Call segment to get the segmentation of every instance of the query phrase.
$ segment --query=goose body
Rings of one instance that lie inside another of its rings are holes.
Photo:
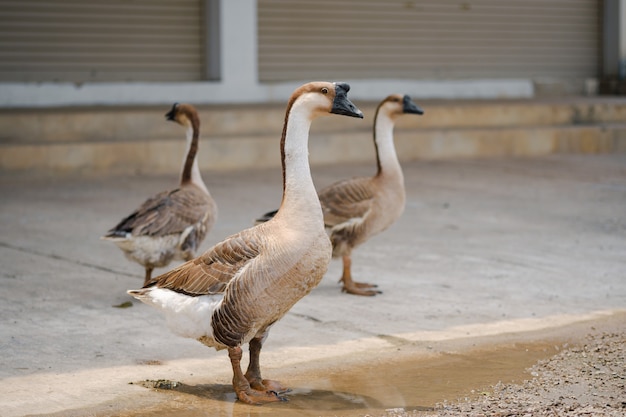
[[[321,115],[332,113],[362,117],[362,113],[347,99],[348,85],[322,82],[304,84],[292,94],[287,107],[281,143],[281,155],[283,171],[283,196],[279,213],[271,220],[240,232],[215,245],[200,256],[148,282],[142,289],[129,291],[132,296],[164,311],[170,329],[181,336],[193,338],[210,347],[228,350],[233,370],[233,387],[241,401],[252,404],[284,400],[278,393],[286,391],[279,382],[261,379],[259,360],[262,344],[271,326],[319,283],[326,271],[331,258],[332,247],[324,226],[322,211],[311,176],[308,159],[308,134],[312,120]],[[250,362],[245,375],[241,369],[242,345],[247,343],[250,348]]]
[[[403,172],[397,157],[393,139],[393,129],[397,118],[404,114],[423,114],[422,110],[412,102],[409,96],[394,94],[385,98],[377,107],[374,124],[374,144],[376,149],[377,171],[373,177],[359,177],[340,181],[330,185],[320,191],[319,196],[324,216],[325,225],[329,228],[330,236],[333,246],[333,257],[341,257],[343,261],[342,290],[354,295],[376,295],[375,285],[353,281],[351,273],[351,256],[352,250],[375,235],[385,230],[399,218],[404,210],[406,200]]]
[[[144,284],[150,280],[152,271],[155,267],[164,267],[174,259],[189,260],[194,257],[198,248],[216,220],[217,214],[217,207],[201,177],[196,157],[198,146],[200,122],[195,108],[187,104],[175,104],[166,115],[167,120],[173,121],[187,128],[187,150],[179,186],[174,189],[161,192],[149,198],[134,211],[106,233],[101,239],[112,241],[123,251],[127,258],[144,266],[145,270]]]

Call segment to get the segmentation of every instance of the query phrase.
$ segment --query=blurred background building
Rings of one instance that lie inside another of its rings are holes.
[[[626,73],[626,0],[175,0],[0,0],[0,107],[14,112],[18,109],[51,109],[87,106],[163,106],[179,100],[202,105],[283,103],[296,85],[312,80],[339,80],[352,83],[352,99],[376,102],[391,92],[409,93],[416,99],[483,99],[562,97],[624,92]],[[6,130],[0,140],[16,143],[38,133],[49,134],[53,126],[47,125],[34,132]],[[66,137],[91,135],[102,140],[119,138],[113,134],[77,130],[77,126],[66,125]]]
[[[233,0],[104,0],[0,0],[0,105],[5,106],[49,106],[71,104],[111,104],[170,103],[173,90],[197,103],[258,102],[282,98],[295,84],[314,79],[343,80],[359,84],[355,97],[378,99],[392,87],[402,86],[417,97],[521,97],[592,92],[604,77],[624,77],[626,69],[626,15],[624,1],[574,0]]]

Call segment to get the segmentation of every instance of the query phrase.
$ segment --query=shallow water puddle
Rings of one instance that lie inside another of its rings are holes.
[[[541,359],[547,358],[558,352],[554,343],[534,343],[530,344],[518,344],[485,350],[477,350],[462,354],[444,354],[434,358],[397,361],[355,368],[345,372],[333,372],[306,380],[288,380],[294,390],[288,394],[289,402],[268,404],[263,406],[250,406],[238,403],[230,385],[198,385],[192,386],[180,383],[167,390],[158,390],[168,399],[153,408],[117,414],[118,417],[150,417],[170,414],[182,417],[238,417],[269,416],[285,417],[290,416],[340,416],[353,417],[367,415],[383,415],[386,409],[401,408],[407,411],[432,409],[435,404],[467,396],[481,395],[481,391],[498,382],[520,382],[531,377],[525,370]]]

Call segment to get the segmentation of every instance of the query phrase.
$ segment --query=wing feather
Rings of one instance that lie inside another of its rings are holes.
[[[219,243],[200,256],[148,282],[145,287],[157,286],[193,296],[223,293],[229,283],[245,266],[259,255],[261,242],[255,239],[255,235],[244,231],[230,237]]]
[[[319,196],[324,215],[324,220],[327,226],[331,227],[352,219],[364,217],[371,208],[374,196],[371,185],[371,178],[363,177],[359,177],[340,181],[329,186],[320,191]]]
[[[199,222],[205,217],[207,212],[214,209],[211,197],[197,187],[190,185],[159,193],[145,201],[141,206],[108,232],[106,236],[122,236],[129,233],[135,236],[163,236],[176,233],[181,233],[188,227]]]

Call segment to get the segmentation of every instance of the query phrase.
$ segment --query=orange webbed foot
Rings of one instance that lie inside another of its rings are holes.
[[[281,395],[290,392],[292,389],[285,387],[278,381],[266,379],[261,380],[251,379],[249,381],[251,388],[257,391],[270,392],[276,393],[277,395]]]
[[[254,405],[262,405],[267,403],[276,402],[284,402],[288,401],[288,399],[274,391],[262,391],[250,388],[246,389],[243,389],[236,392],[238,399],[243,402],[247,404]]]
[[[287,393],[291,391],[291,389],[287,387],[285,387],[278,381],[265,379],[262,381],[262,385],[269,391],[278,393],[279,395]]]
[[[352,282],[344,282],[342,289],[342,293],[343,292],[350,294],[364,296],[374,296],[378,294],[382,294],[382,291],[372,289],[378,286],[374,284],[363,283],[351,281]]]
[[[373,284],[361,282],[353,282],[353,286],[354,285],[358,288],[377,288],[378,286],[377,284]]]

